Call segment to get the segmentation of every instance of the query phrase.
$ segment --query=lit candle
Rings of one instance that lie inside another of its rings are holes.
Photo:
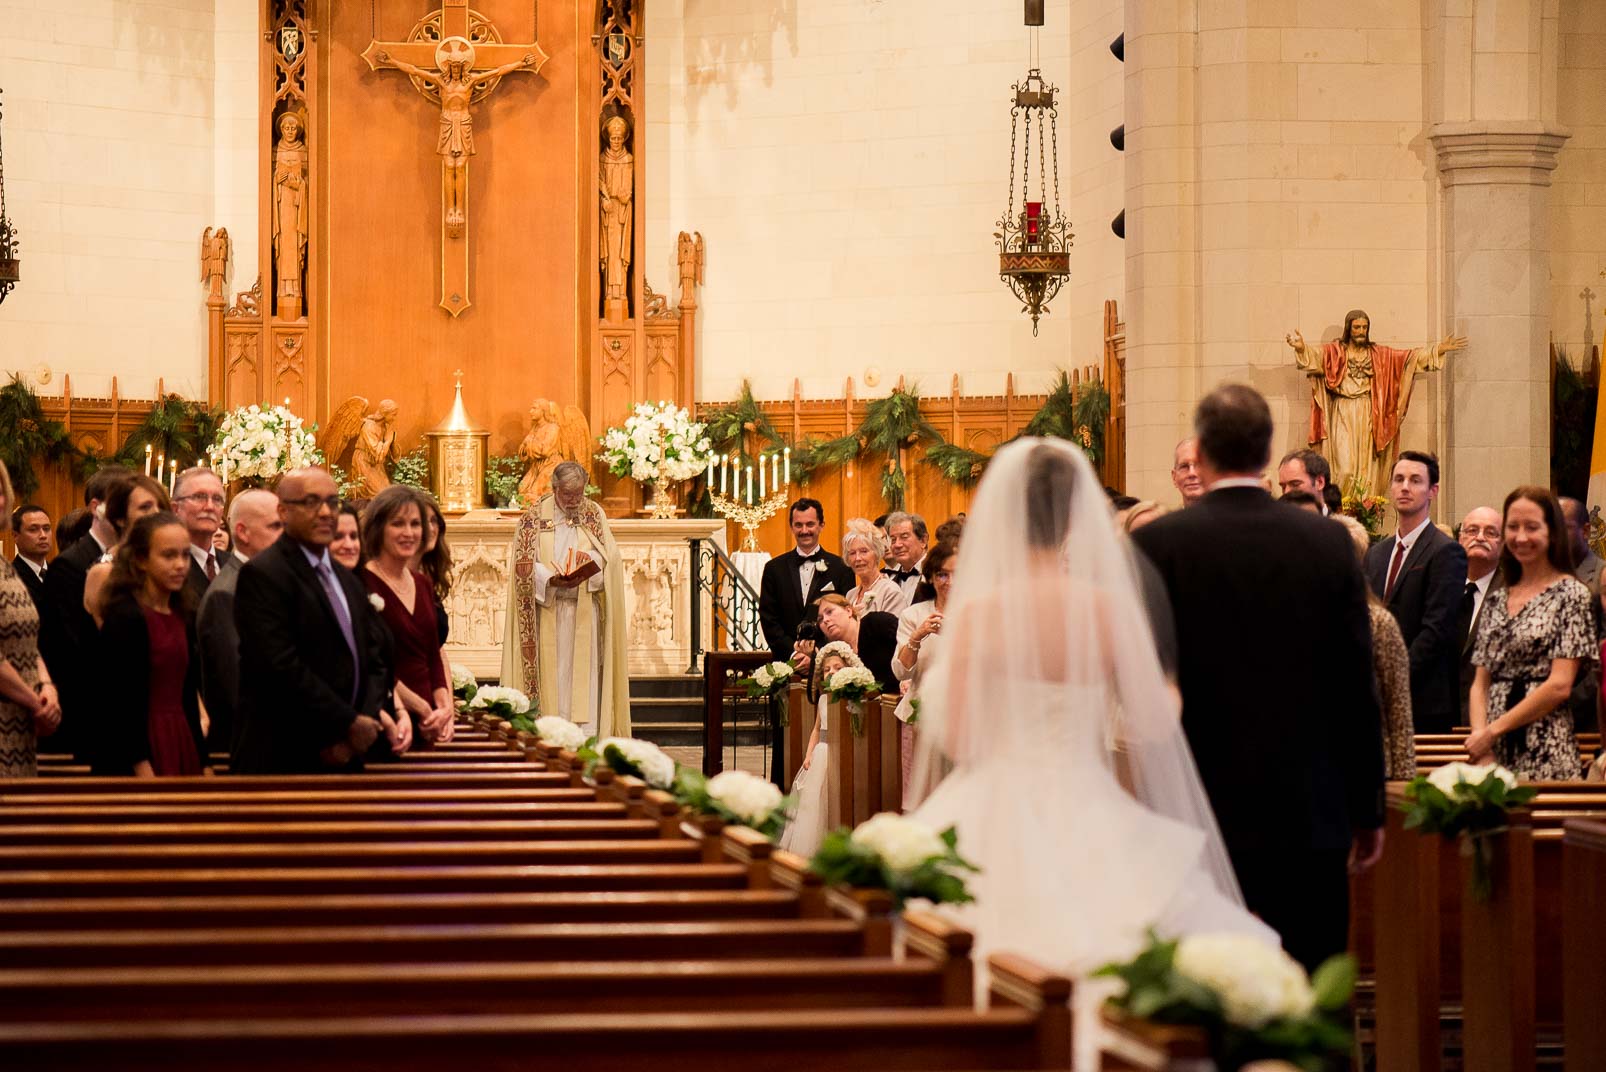
[[[779,454],[772,454],[771,459],[771,486],[773,490],[778,492],[781,488],[780,471],[780,458]]]
[[[169,495],[172,496],[176,491],[176,480],[178,461],[175,459],[169,463],[169,472],[168,487]]]
[[[164,451],[158,457],[156,468],[156,478],[159,482],[166,469],[166,457]]]
[[[758,478],[759,482],[758,489],[758,501],[762,502],[765,497],[765,467],[761,456],[758,465]]]
[[[144,475],[149,476],[150,474],[152,458],[152,447],[148,442],[145,447],[145,460]]]
[[[746,468],[746,477],[745,500],[748,504],[752,504],[753,500],[753,467],[749,464]]]
[[[783,451],[784,469],[784,478],[786,486],[790,486],[790,448],[786,447]]]
[[[716,465],[714,458],[710,456],[708,463],[706,482],[709,488],[712,489],[714,482],[714,477]]]

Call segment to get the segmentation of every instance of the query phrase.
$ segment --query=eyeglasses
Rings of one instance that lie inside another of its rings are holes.
[[[308,510],[316,510],[325,506],[334,511],[338,511],[341,503],[340,495],[321,496],[309,495],[302,498],[296,499],[281,498],[281,502]]]
[[[226,499],[223,494],[213,493],[197,492],[181,497],[177,497],[177,501],[193,501],[221,506],[226,504]]]
[[[942,570],[937,572],[933,575],[933,579],[937,581],[951,581],[953,575],[952,571]]]

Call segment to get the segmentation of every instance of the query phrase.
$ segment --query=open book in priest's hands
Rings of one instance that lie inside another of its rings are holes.
[[[555,573],[548,583],[561,587],[577,587],[602,570],[592,556],[582,550],[571,548],[559,559],[550,564]]]

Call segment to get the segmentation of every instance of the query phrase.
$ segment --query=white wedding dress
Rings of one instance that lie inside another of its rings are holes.
[[[817,704],[818,738],[807,768],[800,768],[794,780],[792,790],[796,800],[793,817],[778,842],[780,848],[793,852],[807,859],[814,855],[827,833],[830,749],[827,720],[828,698],[822,694]]]
[[[1178,702],[1161,671],[1131,563],[1113,525],[1104,492],[1081,452],[1060,440],[1022,439],[1003,447],[988,466],[969,516],[944,620],[944,643],[923,682],[921,730],[911,786],[915,817],[937,829],[958,828],[958,853],[981,869],[966,879],[976,903],[940,908],[975,934],[978,996],[985,993],[987,955],[1016,952],[1077,981],[1077,1067],[1096,1067],[1098,1009],[1111,984],[1086,976],[1109,961],[1128,959],[1142,948],[1150,927],[1163,936],[1235,931],[1277,945],[1277,934],[1247,912],[1180,724]]]

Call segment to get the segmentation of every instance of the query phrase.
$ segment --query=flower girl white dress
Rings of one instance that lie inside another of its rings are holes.
[[[792,791],[796,798],[794,816],[779,841],[779,847],[809,859],[817,851],[827,831],[830,750],[827,719],[828,697],[822,694],[817,703],[818,740],[812,752],[807,768],[800,768],[794,781]]]

